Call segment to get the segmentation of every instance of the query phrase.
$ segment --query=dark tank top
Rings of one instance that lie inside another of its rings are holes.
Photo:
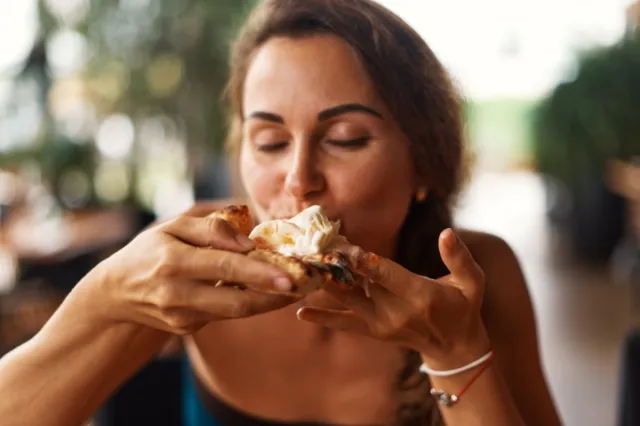
[[[396,259],[400,264],[415,273],[436,278],[443,276],[449,272],[440,257],[438,246],[438,236],[446,227],[451,226],[450,212],[446,205],[431,194],[424,203],[413,202],[401,231],[399,248]],[[435,401],[429,393],[428,377],[420,372],[421,358],[417,352],[407,350],[405,366],[398,376],[398,398],[403,401],[399,404],[396,420],[392,421],[392,426],[444,426],[444,422]],[[209,392],[195,375],[191,372],[192,382],[197,398],[214,420],[214,426],[338,426],[326,424],[307,422],[283,422],[264,419],[250,415],[230,406]]]
[[[192,373],[192,377],[196,395],[202,404],[215,421],[219,426],[332,426],[324,423],[302,422],[286,422],[269,420],[265,419],[245,413],[229,405],[208,391],[196,375]]]

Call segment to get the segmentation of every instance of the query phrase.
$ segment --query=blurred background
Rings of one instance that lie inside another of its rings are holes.
[[[563,419],[568,426],[640,425],[626,399],[639,385],[630,375],[634,332],[640,313],[640,2],[629,0],[446,0],[379,0],[413,26],[427,41],[452,74],[466,98],[467,132],[477,159],[472,178],[460,200],[457,215],[459,225],[492,232],[511,243],[523,265],[537,313],[545,369]],[[189,207],[196,200],[231,196],[229,164],[223,150],[225,128],[220,99],[227,72],[226,61],[229,42],[255,0],[25,0],[0,2],[0,214],[0,355],[34,334],[80,277],[156,218],[168,217]],[[180,369],[170,351],[127,385],[105,406],[96,423],[127,425],[133,411],[145,411],[139,395],[149,393],[149,383],[175,381],[174,391],[160,396],[179,404]]]

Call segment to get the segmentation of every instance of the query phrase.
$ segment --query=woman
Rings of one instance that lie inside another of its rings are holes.
[[[2,360],[0,367],[0,416],[5,424],[72,425],[84,421],[114,389],[144,364],[172,334],[183,335],[203,404],[221,424],[458,425],[512,425],[545,426],[560,424],[540,367],[533,312],[523,277],[513,253],[503,241],[489,235],[451,229],[450,205],[462,179],[462,121],[459,101],[441,64],[418,35],[393,14],[369,0],[269,0],[258,6],[245,25],[233,53],[229,89],[232,117],[230,144],[237,149],[241,182],[258,220],[289,217],[311,205],[320,204],[331,218],[340,219],[347,239],[371,254],[349,250],[358,273],[372,280],[370,299],[361,290],[345,290],[331,286],[304,299],[213,286],[219,279],[247,283],[251,288],[287,289],[291,282],[277,269],[242,256],[253,244],[225,222],[187,214],[143,232],[122,250],[99,265],[78,284],[55,315],[37,336]],[[430,370],[429,380],[418,371],[423,362]]]

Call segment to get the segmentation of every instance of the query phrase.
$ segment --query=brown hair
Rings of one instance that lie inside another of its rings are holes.
[[[416,173],[420,181],[429,187],[429,195],[424,202],[413,202],[401,231],[399,250],[397,260],[407,268],[419,274],[438,277],[448,273],[439,256],[437,241],[439,233],[451,224],[450,206],[461,185],[464,170],[463,123],[461,101],[445,69],[425,42],[414,30],[393,13],[371,0],[264,0],[252,11],[233,47],[230,62],[231,72],[227,92],[230,108],[230,129],[227,146],[236,152],[242,138],[241,132],[243,116],[242,93],[245,77],[254,54],[263,43],[275,36],[302,37],[320,34],[332,34],[344,40],[357,55],[385,103],[409,141]],[[433,416],[434,409],[425,409],[425,402],[431,399],[422,391],[414,403],[399,408],[398,424],[428,424],[425,415]],[[404,390],[410,382],[412,388],[425,388],[425,380],[414,380],[421,362],[418,354],[410,352],[400,385]]]

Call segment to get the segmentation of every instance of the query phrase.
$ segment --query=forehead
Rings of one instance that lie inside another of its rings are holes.
[[[269,40],[257,51],[250,66],[244,83],[243,102],[245,115],[254,110],[266,110],[288,116],[304,110],[315,110],[315,112],[336,104],[358,102],[384,109],[371,80],[355,53],[347,43],[334,35],[318,35],[301,38],[277,37]]]

